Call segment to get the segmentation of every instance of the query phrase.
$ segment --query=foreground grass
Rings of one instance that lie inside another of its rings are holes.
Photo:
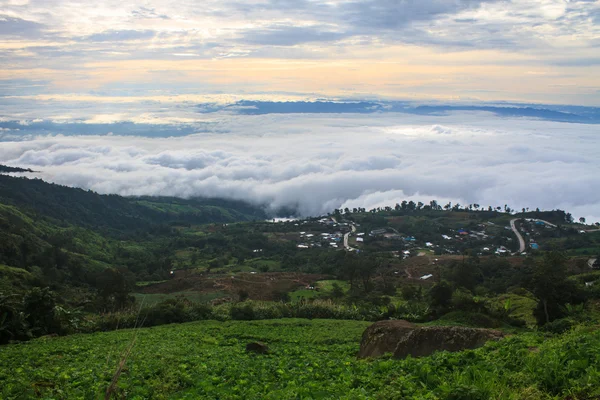
[[[400,360],[382,359],[372,361],[356,360],[360,337],[368,322],[352,321],[284,319],[264,321],[207,321],[142,329],[37,340],[26,343],[0,347],[0,399],[45,398],[92,399],[101,398],[113,375],[121,353],[136,336],[133,351],[119,380],[117,394],[119,398],[138,399],[148,398],[205,399],[436,399],[585,399],[600,395],[600,332],[589,328],[554,337],[531,333],[511,337],[478,350],[459,353],[439,353],[429,358]],[[246,343],[258,340],[268,343],[273,353],[263,356],[246,354]]]

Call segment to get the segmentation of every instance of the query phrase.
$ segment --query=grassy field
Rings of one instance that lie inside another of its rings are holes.
[[[302,299],[311,299],[316,298],[319,296],[319,292],[318,292],[314,290],[305,289],[301,289],[289,293],[291,302],[295,302],[299,301]]]
[[[317,282],[316,281],[316,285],[320,290],[330,292],[333,290],[334,283],[341,287],[345,294],[350,288],[350,284],[346,281],[342,280],[321,280]]]
[[[130,344],[134,344],[117,385],[116,398],[139,399],[151,398],[198,399],[524,399],[588,399],[600,395],[600,332],[592,328],[582,329],[560,336],[545,337],[540,334],[530,333],[511,337],[477,350],[458,353],[439,353],[428,358],[397,360],[384,358],[372,361],[355,359],[361,335],[368,322],[290,319],[286,320],[217,322],[211,321],[48,339],[0,347],[0,399],[48,398],[101,399],[113,376],[122,353]],[[245,352],[246,343],[261,340],[270,346],[270,355],[253,355]]]

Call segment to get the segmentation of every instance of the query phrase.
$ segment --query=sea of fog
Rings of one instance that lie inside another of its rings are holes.
[[[220,197],[247,201],[277,209],[281,207],[296,208],[300,215],[317,215],[342,207],[372,207],[392,205],[403,200],[448,202],[522,208],[563,209],[591,221],[600,221],[600,125],[552,121],[520,116],[505,116],[483,111],[450,111],[433,115],[420,115],[400,112],[290,113],[245,114],[227,111],[201,113],[191,107],[131,108],[123,106],[103,109],[99,112],[91,107],[66,114],[66,108],[41,109],[45,114],[34,120],[34,109],[21,120],[4,117],[0,135],[0,163],[41,171],[35,175],[51,182],[122,195],[151,195]]]

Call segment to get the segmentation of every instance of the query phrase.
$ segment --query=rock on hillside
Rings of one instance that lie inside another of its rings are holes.
[[[378,321],[367,328],[363,334],[358,358],[379,357],[386,353],[393,353],[395,358],[404,358],[408,356],[417,357],[427,356],[437,351],[458,351],[480,347],[490,340],[499,340],[504,336],[502,332],[494,330],[447,326],[427,327],[418,327],[409,322],[401,320]]]
[[[377,322],[369,326],[362,335],[360,350],[358,356],[359,358],[378,357],[386,353],[394,353],[400,340],[417,327],[413,324],[403,320],[386,320]]]
[[[394,358],[404,358],[410,355],[413,357],[421,357],[430,355],[435,352],[440,351],[449,351],[451,352],[477,348],[482,346],[488,341],[501,339],[504,336],[502,332],[494,330],[461,327],[443,326],[436,327],[424,327],[413,330],[400,339],[394,352]]]

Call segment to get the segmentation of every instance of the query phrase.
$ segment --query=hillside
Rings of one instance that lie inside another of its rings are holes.
[[[336,210],[326,216],[287,220],[265,220],[264,211],[243,203],[219,200],[108,196],[31,179],[0,175],[0,345],[0,398],[96,398],[107,390],[122,356],[132,346],[112,393],[115,398],[196,398],[247,399],[280,398],[365,399],[369,398],[498,399],[592,398],[597,395],[600,306],[600,271],[596,271],[600,252],[600,232],[594,227],[575,222],[565,210],[508,212],[498,209],[403,202],[392,208]],[[510,337],[477,350],[457,353],[439,353],[420,359],[359,361],[355,358],[361,334],[370,321],[401,319],[423,326],[457,326],[500,329]],[[250,356],[243,349],[249,341],[264,341],[272,348],[268,356]]]
[[[182,222],[199,224],[206,223],[223,223],[266,218],[265,213],[259,208],[253,207],[245,203],[218,199],[189,199],[135,197],[131,198],[114,195],[101,195],[94,192],[48,183],[38,179],[18,178],[0,174],[0,203],[17,207],[23,212],[50,220],[54,223],[62,226],[71,225],[114,233],[119,233],[145,229],[158,224],[165,224]]]
[[[212,199],[188,199],[136,197],[130,198],[113,195],[100,195],[94,192],[47,183],[41,180],[7,176],[0,174],[0,263],[24,269],[33,274],[38,285],[49,285],[55,290],[64,291],[73,286],[81,287],[85,290],[96,283],[97,274],[109,267],[123,268],[130,274],[136,274],[143,280],[154,274],[156,280],[166,277],[171,267],[171,251],[167,249],[176,238],[176,229],[187,226],[209,224],[221,224],[265,218],[265,213],[259,208],[240,202]]]

